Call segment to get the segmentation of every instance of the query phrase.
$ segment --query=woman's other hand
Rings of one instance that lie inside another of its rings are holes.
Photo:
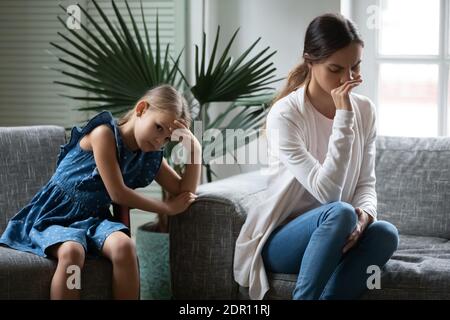
[[[372,221],[372,219],[370,215],[362,209],[360,208],[355,208],[356,213],[358,216],[358,220],[357,225],[355,229],[350,235],[348,238],[346,243],[343,249],[344,254],[354,246],[357,242],[363,233],[365,229]]]

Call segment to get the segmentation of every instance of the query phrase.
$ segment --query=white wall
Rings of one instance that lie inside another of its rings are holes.
[[[341,12],[341,0],[320,0],[316,1],[298,0],[205,0],[204,24],[210,46],[212,46],[217,27],[221,25],[221,45],[218,49],[223,48],[225,40],[229,40],[236,28],[241,28],[231,52],[235,57],[251,45],[258,37],[262,38],[257,48],[261,49],[270,46],[272,50],[277,50],[277,54],[272,59],[277,69],[276,76],[282,78],[286,77],[288,73],[300,60],[303,48],[304,35],[309,22],[318,15],[329,12]],[[257,169],[255,165],[244,165],[240,167],[233,165],[216,165],[212,167],[221,178]],[[274,88],[279,88],[284,82],[275,83]],[[196,17],[194,11],[190,18]]]
[[[300,61],[303,48],[304,34],[309,23],[314,17],[327,12],[340,12],[340,0],[320,0],[316,1],[300,0],[226,0],[206,0],[206,19],[205,24],[207,32],[215,31],[216,27],[220,23],[224,38],[229,38],[235,29],[240,26],[241,28],[233,53],[240,53],[259,37],[262,37],[259,45],[261,49],[267,46],[278,51],[272,60],[277,68],[277,76],[285,77],[291,68]],[[281,86],[281,82],[275,86]]]

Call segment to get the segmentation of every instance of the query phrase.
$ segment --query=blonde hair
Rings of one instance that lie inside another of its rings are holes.
[[[191,118],[189,109],[188,104],[186,100],[181,93],[176,90],[173,86],[169,85],[161,85],[148,90],[138,101],[138,102],[143,100],[149,103],[149,108],[153,108],[163,112],[166,112],[175,114],[177,118],[185,120],[190,127],[191,122]],[[136,105],[123,116],[119,119],[118,124],[122,125],[129,121],[132,117],[135,111]]]

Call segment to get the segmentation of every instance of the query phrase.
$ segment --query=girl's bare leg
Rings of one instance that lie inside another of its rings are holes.
[[[73,270],[67,273],[69,266],[77,266],[81,269],[83,268],[85,259],[85,251],[83,247],[80,243],[73,241],[68,241],[51,247],[49,251],[52,256],[58,259],[58,264],[54,275],[52,279],[50,293],[50,298],[53,300],[58,299],[80,299],[80,290],[75,288],[69,288],[67,281],[69,277],[73,274]]]
[[[135,246],[131,238],[121,231],[117,231],[108,236],[104,243],[102,250],[103,255],[111,261],[113,265],[113,295],[114,299],[138,299],[140,287],[139,284],[139,273]]]

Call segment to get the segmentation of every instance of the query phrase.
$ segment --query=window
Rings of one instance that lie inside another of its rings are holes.
[[[450,0],[373,0],[351,1],[351,17],[358,25],[366,44],[364,52],[362,71],[366,83],[361,89],[362,93],[371,98],[377,106],[378,134],[398,136],[441,136],[450,134],[450,99],[449,95],[450,37],[449,27],[450,7]],[[376,22],[370,24],[371,19]]]
[[[60,97],[58,93],[65,93],[52,82],[56,80],[63,81],[63,77],[49,68],[56,67],[57,59],[49,53],[50,41],[60,44],[62,39],[57,35],[57,31],[67,34],[56,17],[62,12],[55,1],[46,0],[42,1],[20,0],[10,1],[0,1],[0,126],[6,126],[52,124],[69,125],[68,121],[73,120],[73,115],[68,107],[69,103],[68,99]],[[65,0],[62,5],[68,5]]]
[[[429,64],[387,63],[382,62],[379,66],[379,83],[378,118],[379,116],[378,129],[380,134],[389,135],[399,135],[414,136],[418,133],[423,136],[436,136],[438,133],[437,127],[438,119],[438,69],[436,65]]]

